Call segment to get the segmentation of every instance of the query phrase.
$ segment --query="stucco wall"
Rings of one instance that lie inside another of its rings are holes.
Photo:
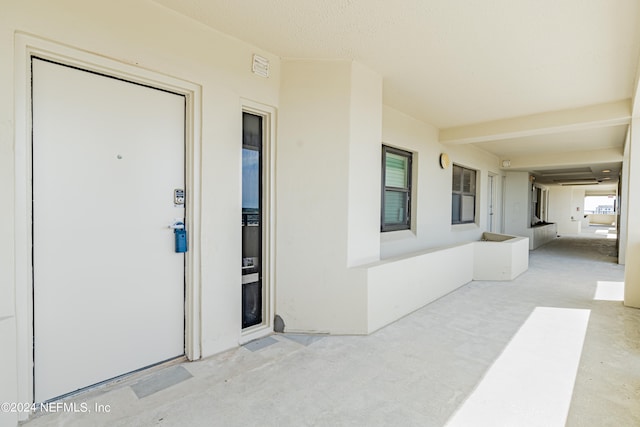
[[[627,306],[640,308],[640,263],[636,260],[640,259],[640,222],[634,219],[640,218],[640,197],[637,192],[628,191],[626,195],[627,199],[626,206],[627,230],[626,253],[627,262],[625,266],[625,285],[624,304]],[[640,142],[640,118],[633,118],[632,123],[630,139],[628,141],[629,146],[628,157],[629,165],[627,170],[628,176],[628,182],[631,188],[637,183],[640,183]]]
[[[282,87],[279,117],[278,164],[277,313],[282,316],[288,331],[344,333],[363,333],[408,313],[415,304],[423,305],[443,294],[429,279],[421,290],[424,298],[416,299],[414,293],[396,289],[392,291],[398,307],[385,313],[375,302],[398,284],[410,286],[417,271],[439,277],[447,271],[428,262],[419,267],[412,259],[416,252],[477,240],[486,229],[487,215],[488,172],[497,174],[495,194],[500,195],[501,184],[497,157],[470,146],[445,146],[438,142],[438,130],[401,112],[382,105],[380,79],[359,64],[346,61],[314,61],[288,60],[283,62]],[[411,230],[381,233],[379,229],[381,143],[413,152],[413,224]],[[476,224],[451,225],[451,168],[441,169],[438,156],[446,151],[454,163],[477,170]],[[370,269],[367,280],[359,266],[370,268],[378,261],[400,256],[404,260],[392,267],[387,263],[385,269],[397,270],[395,280],[388,284]],[[454,280],[456,288],[472,279]],[[307,242],[302,251],[298,244],[300,240]],[[449,282],[448,291],[455,289]]]
[[[283,68],[277,167],[278,204],[277,265],[277,313],[283,318],[288,331],[347,333],[366,333],[366,299],[364,274],[358,270],[348,269],[348,265],[378,258],[379,196],[379,150],[382,86],[381,78],[360,65],[347,61],[284,61]]]
[[[381,165],[380,158],[381,154],[382,92],[382,77],[355,61],[351,66],[350,123],[349,166],[348,211],[348,265],[353,266],[378,260],[380,256],[380,187]]]
[[[530,213],[529,198],[531,190],[528,172],[510,171],[506,173],[505,198],[505,223],[504,233],[517,236],[526,237],[528,236],[527,228],[529,227]]]
[[[487,218],[488,172],[498,175],[495,180],[497,200],[496,206],[500,206],[501,186],[500,172],[497,157],[468,145],[445,145],[438,142],[438,129],[431,125],[418,120],[398,110],[385,106],[383,112],[382,143],[414,153],[413,223],[411,231],[386,232],[381,234],[381,258],[386,258],[460,242],[478,240],[482,232],[486,230]],[[439,157],[444,151],[448,154],[452,163],[477,170],[476,220],[474,224],[451,225],[451,213],[452,168],[442,169],[439,163]],[[495,209],[495,215],[500,216],[500,209]],[[497,218],[496,224],[501,224],[501,219]]]

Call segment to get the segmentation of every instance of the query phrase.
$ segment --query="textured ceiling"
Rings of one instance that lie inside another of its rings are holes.
[[[157,3],[233,37],[247,42],[283,58],[356,60],[383,76],[384,103],[444,130],[508,119],[573,109],[633,99],[640,47],[640,1],[634,0],[352,0],[152,0]],[[497,135],[495,139],[486,138],[476,145],[503,158],[507,156],[617,148],[621,157],[627,126],[612,126],[604,122],[601,130],[594,125],[555,132],[534,132],[514,138]]]
[[[638,20],[640,3],[636,0],[490,0],[480,1],[458,0],[272,0],[154,0],[159,3],[234,37],[248,42],[284,58],[354,59],[383,75],[385,103],[442,128],[589,105],[631,98],[640,44]]]

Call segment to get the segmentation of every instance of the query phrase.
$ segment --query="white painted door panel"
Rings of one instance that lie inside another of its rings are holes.
[[[173,190],[184,187],[184,97],[155,89],[40,60],[33,59],[33,154],[34,328],[35,401],[40,402],[184,354],[184,255],[175,253],[173,231],[167,228],[174,218],[184,218],[184,209],[173,205]]]

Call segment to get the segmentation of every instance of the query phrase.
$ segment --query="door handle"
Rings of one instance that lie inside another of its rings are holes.
[[[169,225],[169,228],[172,229],[177,230],[175,229],[181,230],[185,229],[185,225],[183,221],[179,220],[175,220],[173,224]]]

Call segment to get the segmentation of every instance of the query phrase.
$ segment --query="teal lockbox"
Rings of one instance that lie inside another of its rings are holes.
[[[175,253],[184,253],[188,251],[187,233],[186,229],[182,228],[183,229],[174,229],[175,241]]]

